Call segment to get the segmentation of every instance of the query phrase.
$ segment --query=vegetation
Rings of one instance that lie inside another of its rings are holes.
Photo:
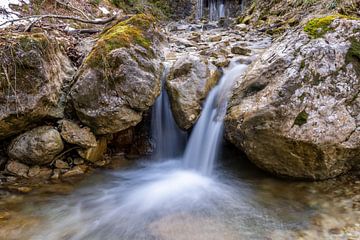
[[[137,44],[149,50],[151,43],[151,39],[147,37],[145,31],[149,29],[153,24],[155,22],[155,18],[153,16],[144,14],[138,14],[125,21],[119,23],[103,32],[100,37],[92,51],[89,55],[85,61],[85,63],[91,66],[98,66],[102,67],[106,62],[104,60],[112,50],[124,47],[129,47],[133,44]]]
[[[304,110],[298,114],[294,122],[294,125],[302,126],[303,125],[306,123],[307,123],[308,117],[309,116],[308,113],[307,114],[305,110]]]
[[[312,19],[305,25],[304,30],[310,36],[313,38],[318,38],[324,36],[328,31],[332,31],[333,30],[330,26],[333,21],[340,18],[343,19],[358,20],[358,18],[338,14],[334,15],[331,15],[320,18],[314,18]]]

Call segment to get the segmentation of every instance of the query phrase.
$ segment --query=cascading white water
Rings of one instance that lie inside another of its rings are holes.
[[[209,0],[209,20],[212,21],[216,21],[220,19],[218,18],[225,17],[225,13],[224,0]]]
[[[210,174],[213,168],[215,158],[216,158],[222,138],[223,128],[223,122],[226,110],[229,92],[235,79],[241,75],[246,69],[247,65],[232,63],[229,70],[224,75],[221,79],[218,85],[213,88],[209,94],[206,100],[200,117],[194,128],[186,148],[184,158],[183,160],[186,167],[196,170],[203,174]]]
[[[225,9],[225,0],[208,0],[207,3],[208,11],[209,15],[208,17],[210,21],[216,21],[220,19],[221,18],[225,17],[226,14]],[[205,10],[204,0],[199,0],[197,2],[196,17],[199,21],[204,15],[204,8]]]
[[[169,98],[167,92],[165,88],[165,81],[167,77],[169,70],[168,63],[164,63],[164,71],[162,77],[162,88],[161,95],[158,97],[152,110],[152,121],[151,125],[152,133],[152,137],[156,144],[154,153],[153,154],[153,158],[159,160],[163,160],[171,158],[175,158],[182,154],[184,147],[186,139],[186,134],[180,130],[174,120],[170,106]]]
[[[204,0],[198,0],[197,3],[196,19],[200,20],[203,16],[204,2]]]

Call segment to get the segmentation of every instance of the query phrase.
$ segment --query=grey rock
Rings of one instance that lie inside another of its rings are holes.
[[[65,85],[71,82],[74,70],[68,57],[64,54],[55,40],[50,40],[45,34],[37,33],[35,34],[8,34],[6,40],[2,39],[6,43],[0,43],[0,61],[3,67],[0,68],[0,140],[19,133],[36,124],[44,118],[59,118],[63,117],[65,93],[61,90]]]
[[[15,161],[10,161],[6,166],[6,170],[9,172],[21,177],[28,177],[28,175],[29,167],[26,165],[22,163]]]
[[[64,147],[60,134],[57,130],[52,127],[48,126],[41,126],[33,129],[20,135],[13,140],[10,145],[8,149],[8,154],[10,159],[17,160],[24,163],[31,165],[41,165],[46,164],[52,161],[57,154],[61,153]]]
[[[360,41],[360,21],[340,20],[335,20],[331,26],[334,30],[327,33],[323,38],[312,39],[300,29],[288,32],[274,43],[260,58],[251,65],[243,78],[238,80],[234,88],[225,123],[226,137],[245,152],[251,161],[261,168],[278,175],[298,178],[315,179],[324,179],[334,177],[347,171],[360,162],[360,76],[357,70],[359,61],[348,55],[352,46],[351,41]]]
[[[169,96],[174,117],[178,125],[183,129],[187,129],[191,128],[198,118],[201,111],[201,105],[210,90],[215,86],[221,75],[215,66],[203,59],[197,56],[185,55],[177,60],[170,69],[170,72],[166,81],[166,86]]]
[[[59,122],[59,127],[60,133],[63,139],[67,142],[71,144],[77,145],[84,148],[96,147],[97,143],[96,142],[96,138],[89,128],[85,127],[82,128],[77,124],[71,121],[67,120],[62,120],[60,121]]]
[[[161,44],[159,34],[155,26],[136,26],[139,17],[137,15],[127,21],[135,31],[140,31],[144,37],[144,41],[147,46],[144,46],[134,41],[125,45],[120,35],[126,33],[103,35],[104,39],[100,39],[81,67],[77,76],[76,81],[71,91],[71,96],[75,110],[80,120],[86,125],[92,128],[95,134],[99,135],[111,133],[115,133],[136,125],[141,121],[143,112],[148,110],[153,104],[160,93],[160,76],[162,68],[160,61],[161,53],[158,48]],[[104,50],[103,44],[107,41],[114,45],[113,41],[118,41],[119,47],[108,51]],[[114,29],[122,26],[115,25]],[[107,32],[114,31],[110,28]]]

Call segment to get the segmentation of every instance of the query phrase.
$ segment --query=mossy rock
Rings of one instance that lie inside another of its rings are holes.
[[[315,38],[319,38],[323,36],[328,32],[333,30],[330,26],[332,22],[336,19],[337,19],[360,20],[360,18],[359,18],[338,14],[334,15],[329,15],[324,17],[318,18],[314,18],[309,21],[308,22],[304,27],[304,31],[307,32],[310,37]]]
[[[110,28],[105,30],[101,35],[95,46],[86,59],[84,63],[92,67],[104,67],[108,65],[106,59],[109,53],[113,50],[124,47],[128,48],[135,44],[139,45],[147,50],[151,53],[150,45],[152,44],[152,37],[145,32],[152,28],[156,19],[152,15],[140,14],[132,17],[127,20],[121,22]]]

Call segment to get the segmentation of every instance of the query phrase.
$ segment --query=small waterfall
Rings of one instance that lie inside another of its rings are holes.
[[[203,16],[204,2],[204,0],[198,0],[197,3],[196,19],[200,20]]]
[[[225,0],[198,0],[197,3],[196,17],[199,21],[204,15],[204,11],[207,6],[208,9],[208,17],[210,21],[216,21],[226,16],[225,7]]]
[[[162,89],[161,94],[156,101],[154,106],[152,110],[152,127],[151,125],[152,133],[152,139],[156,142],[155,150],[153,154],[154,159],[159,159],[163,160],[166,159],[175,158],[182,154],[184,147],[186,139],[186,134],[182,131],[178,127],[174,120],[170,106],[169,98],[167,92],[165,88],[165,82],[168,75],[169,70],[169,66],[165,63],[164,71],[162,77]]]
[[[222,139],[223,131],[223,121],[226,111],[229,93],[236,78],[242,75],[245,70],[246,70],[247,66],[242,64],[236,65],[233,63],[229,70],[224,75],[217,86],[212,89],[206,100],[200,117],[194,128],[186,148],[183,161],[186,167],[197,170],[203,174],[210,174],[213,168],[214,162],[217,156]]]
[[[225,4],[224,0],[209,0],[209,20],[212,21],[216,21],[223,17],[225,17]]]

